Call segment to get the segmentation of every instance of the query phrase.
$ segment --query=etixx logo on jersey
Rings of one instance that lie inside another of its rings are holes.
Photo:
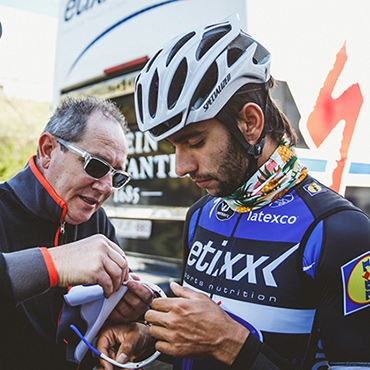
[[[342,273],[343,284],[344,290],[344,315],[347,315],[370,306],[370,252],[366,252],[366,253],[354,259],[341,267]]]
[[[230,219],[235,213],[229,206],[226,202],[220,202],[217,207],[216,210],[216,218],[221,221],[224,221]]]

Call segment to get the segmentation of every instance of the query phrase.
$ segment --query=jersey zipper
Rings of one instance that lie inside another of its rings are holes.
[[[60,234],[61,232],[61,244],[65,244],[66,240],[66,226],[65,228],[66,223],[63,221],[61,225]]]
[[[66,234],[65,221],[63,221],[60,225],[59,229],[58,229],[55,246],[61,245],[66,243]]]
[[[224,250],[217,263],[217,267],[219,267],[222,262],[224,255],[228,252],[230,252],[233,246],[235,240],[234,239],[234,235],[239,224],[243,214],[241,213],[237,213],[237,219],[231,233],[228,237],[225,237],[223,242]],[[213,278],[212,278],[211,282],[216,288],[220,285],[222,278],[221,274],[220,275]],[[209,297],[213,298],[214,293],[212,293]]]

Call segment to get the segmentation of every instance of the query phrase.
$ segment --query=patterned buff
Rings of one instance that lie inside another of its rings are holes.
[[[294,147],[290,146],[290,142],[284,137],[276,150],[271,156],[246,183],[236,190],[231,196],[223,198],[226,203],[235,211],[239,213],[244,213],[259,209],[265,206],[284,195],[289,189],[303,180],[307,174],[307,168],[301,164],[296,154]]]

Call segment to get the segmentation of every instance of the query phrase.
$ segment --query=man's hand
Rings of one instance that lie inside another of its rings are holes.
[[[128,290],[110,315],[110,319],[116,322],[123,323],[128,323],[136,320],[143,314],[148,310],[150,302],[151,302],[154,296],[153,292],[146,286],[134,280],[130,280],[126,283]],[[129,275],[134,279],[139,280],[139,278],[132,274]]]
[[[117,362],[124,363],[128,362],[132,356],[137,357],[143,354],[149,345],[151,339],[147,325],[137,323],[105,327],[101,333],[97,344],[97,348],[100,352],[117,361]],[[113,365],[101,359],[101,363],[105,370],[113,370]],[[116,344],[119,344],[118,351]]]
[[[124,253],[121,248],[102,234],[98,234],[78,241],[53,248],[48,249],[56,269],[58,277],[58,285],[63,287],[72,285],[85,284],[98,284],[103,288],[105,297],[108,298],[121,287],[122,282],[128,279],[129,267]]]
[[[172,282],[171,289],[178,298],[162,298],[154,299],[151,305],[153,309],[146,311],[145,318],[150,324],[150,334],[157,339],[156,350],[168,355],[192,358],[215,358],[229,365],[234,361],[249,333],[246,328],[234,320],[206,295],[198,293]]]

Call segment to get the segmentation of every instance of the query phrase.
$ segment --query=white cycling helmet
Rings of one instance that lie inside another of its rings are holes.
[[[266,84],[270,77],[270,53],[260,44],[241,30],[237,16],[232,16],[217,24],[203,26],[183,34],[172,40],[151,58],[137,77],[135,91],[135,105],[137,121],[140,131],[149,131],[153,139],[157,141],[169,136],[191,123],[215,118],[229,100],[239,88],[249,83]]]

